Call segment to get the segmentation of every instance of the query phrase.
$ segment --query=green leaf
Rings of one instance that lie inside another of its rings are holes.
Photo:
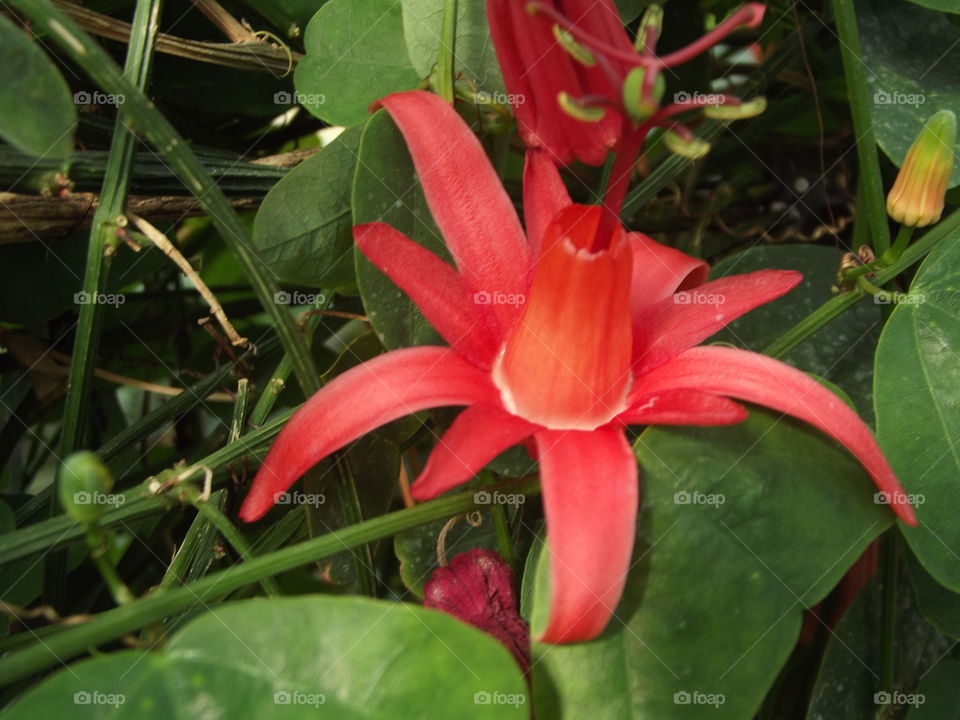
[[[878,144],[897,166],[902,163],[907,151],[927,119],[942,108],[960,112],[960,88],[956,81],[956,68],[960,63],[960,28],[947,17],[937,11],[920,8],[913,4],[886,0],[856,0],[857,14],[868,86],[873,96],[872,108]],[[960,164],[956,164],[949,186],[960,184]]]
[[[67,158],[73,150],[73,135],[77,120],[76,108],[68,86],[52,61],[40,47],[29,39],[25,30],[16,26],[5,16],[0,16],[0,67],[3,67],[4,79],[0,86],[0,136],[22,151],[37,157],[54,158]]]
[[[316,14],[308,25],[304,40],[307,54],[298,64],[294,74],[294,84],[300,96],[296,99],[316,116],[334,125],[351,126],[365,121],[369,104],[390,93],[412,89],[417,86],[420,76],[411,65],[403,40],[403,24],[401,8],[394,0],[330,0]]]
[[[381,110],[372,117],[365,127],[361,140],[352,197],[354,221],[358,224],[373,222],[384,222],[445,259],[449,256],[428,209],[411,160],[402,136],[385,111]],[[441,344],[442,340],[407,296],[357,250],[355,250],[356,273],[358,286],[370,322],[384,346],[389,349],[425,344]]]
[[[526,685],[508,651],[487,635],[443,613],[414,606],[352,597],[305,596],[269,600],[258,599],[222,605],[187,625],[172,638],[163,652],[122,651],[71,665],[30,690],[4,715],[6,720],[32,720],[38,717],[67,717],[78,720],[105,718],[147,720],[176,718],[213,717],[246,720],[331,717],[346,720],[386,720],[435,717],[439,707],[447,717],[527,718]]]
[[[944,658],[929,673],[922,678],[915,694],[919,703],[910,710],[907,716],[908,720],[960,720],[960,683],[956,682],[960,674],[960,660],[953,658]]]
[[[952,238],[938,246],[922,263],[904,301],[895,308],[882,333],[876,355],[875,401],[879,442],[915,506],[920,524],[917,528],[902,527],[904,535],[920,562],[938,582],[954,592],[960,592],[960,525],[956,521],[960,500],[960,452],[956,440],[960,435],[960,363],[956,350],[960,345],[960,245]]]
[[[837,445],[814,430],[770,412],[753,408],[747,422],[726,428],[648,429],[636,443],[643,494],[635,560],[618,614],[597,641],[553,648],[534,643],[533,690],[538,715],[555,718],[686,720],[690,719],[747,720],[753,717],[798,637],[803,609],[820,601],[876,536],[893,521],[888,509],[873,503],[873,486],[857,462]],[[543,602],[545,583],[539,582],[533,606]]]
[[[493,44],[488,29],[485,0],[459,0],[457,4],[457,15],[454,72],[478,90],[490,93],[503,92],[503,84]],[[443,0],[402,0],[404,37],[409,57],[418,74],[423,77],[429,75],[438,57],[442,19]]]
[[[254,222],[253,241],[258,255],[280,281],[312,287],[350,291],[355,289],[350,191],[362,128],[358,126],[347,130],[317,154],[295,168],[275,185],[265,197]]]
[[[792,327],[831,298],[830,286],[834,282],[842,252],[833,248],[813,245],[756,246],[723,259],[715,265],[712,276],[716,278],[768,269],[788,269],[800,271],[804,277],[803,282],[784,297],[749,312],[712,337],[709,342],[725,342],[759,352],[781,335],[784,328]],[[842,315],[819,331],[813,341],[801,344],[782,359],[789,364],[830,380],[852,397],[859,412],[869,422],[872,418],[872,362],[875,343],[881,328],[881,310],[879,306],[863,303],[856,310]]]

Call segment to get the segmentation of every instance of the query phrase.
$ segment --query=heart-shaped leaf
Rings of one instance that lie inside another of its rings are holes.
[[[450,717],[527,718],[525,682],[508,651],[491,637],[443,613],[411,605],[351,597],[302,596],[294,598],[250,600],[218,606],[181,629],[161,652],[122,651],[78,663],[53,675],[24,695],[5,715],[6,720],[25,720],[40,717],[67,717],[79,720],[105,718],[145,720],[200,717],[260,720],[264,718],[310,719],[320,717],[363,720],[436,717],[437,707]]]

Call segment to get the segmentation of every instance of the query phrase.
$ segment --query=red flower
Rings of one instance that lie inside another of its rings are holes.
[[[365,433],[403,415],[438,406],[467,405],[443,437],[411,489],[415,498],[425,501],[467,481],[504,449],[532,438],[539,461],[550,552],[551,611],[543,642],[590,640],[603,630],[621,596],[633,548],[638,500],[637,463],[624,432],[625,424],[731,424],[745,419],[747,410],[727,396],[763,405],[804,420],[835,438],[860,460],[903,521],[916,522],[898,482],[867,427],[842,400],[803,373],[773,359],[740,349],[694,346],[742,314],[789,291],[801,280],[799,273],[769,270],[707,282],[707,264],[617,226],[610,238],[596,237],[602,209],[571,204],[554,165],[537,152],[528,154],[524,180],[526,239],[510,200],[476,138],[455,111],[434,95],[414,90],[381,100],[407,141],[430,209],[457,264],[455,269],[386,224],[372,223],[353,229],[362,252],[412,298],[451,347],[416,347],[389,352],[343,373],[311,398],[283,429],[266,458],[239,513],[242,520],[255,521],[313,464]]]
[[[603,228],[611,226],[620,210],[633,167],[651,129],[666,128],[668,146],[683,154],[705,152],[709,145],[694,141],[691,130],[673,119],[674,115],[702,107],[727,119],[755,114],[766,105],[762,98],[745,106],[735,96],[723,94],[678,94],[677,101],[660,108],[663,86],[662,71],[686,62],[714,46],[739,27],[758,27],[766,9],[761,3],[747,3],[698,40],[685,47],[662,56],[656,54],[661,10],[652,5],[640,26],[637,46],[629,39],[613,0],[487,0],[488,23],[507,90],[513,98],[519,132],[527,147],[543,149],[557,165],[566,165],[577,159],[589,165],[601,165],[612,149],[618,156],[604,200],[611,213]]]
[[[576,158],[590,165],[601,165],[618,140],[622,121],[618,112],[610,112],[598,123],[584,122],[563,111],[558,103],[558,95],[562,92],[577,98],[590,94],[620,95],[622,67],[609,74],[600,65],[588,67],[574,59],[556,39],[551,29],[552,23],[527,11],[526,0],[487,0],[487,14],[492,38],[507,89],[516,99],[514,106],[520,134],[527,147],[548,149],[556,163],[567,165]],[[557,8],[567,11],[584,30],[627,53],[635,52],[625,32],[618,12],[610,1],[584,3],[575,1],[563,5],[589,7],[589,13],[578,7]]]

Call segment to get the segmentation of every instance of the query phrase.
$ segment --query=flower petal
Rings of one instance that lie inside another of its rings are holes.
[[[526,153],[523,180],[523,196],[524,220],[532,258],[538,258],[544,233],[549,225],[559,212],[572,204],[570,197],[557,168],[543,150],[528,150]]]
[[[310,467],[326,456],[373,429],[402,416],[432,407],[466,405],[478,402],[497,403],[497,395],[486,374],[448,348],[432,347],[416,347],[390,352],[350,369],[333,380],[310,398],[283,428],[266,457],[239,511],[240,518],[248,522],[261,518],[282,494]]]
[[[886,494],[894,511],[907,524],[916,525],[915,513],[907,501],[905,493],[868,427],[839,397],[804,373],[776,360],[745,350],[721,347],[698,347],[686,351],[640,378],[635,390],[636,396],[674,389],[692,389],[727,395],[769,407],[807,422],[832,437],[845,447],[862,463],[880,490]]]
[[[686,290],[700,285],[706,281],[709,275],[709,264],[679,251],[661,244],[641,233],[628,233],[633,251],[633,276],[631,302],[631,316],[636,317],[648,306],[672,295],[678,290]]]
[[[472,478],[488,463],[504,450],[521,442],[538,430],[538,426],[505,412],[502,408],[477,404],[467,408],[457,417],[432,451],[424,469],[411,487],[411,495],[418,500],[428,500]]]
[[[802,274],[792,271],[764,270],[753,273],[724,278],[707,283],[689,291],[677,293],[650,306],[634,317],[634,345],[635,373],[640,374],[662,364],[683,351],[693,347],[748,311],[782,296],[802,281]]]
[[[620,599],[630,565],[634,542],[639,493],[637,462],[622,429],[602,429],[594,431],[542,431],[535,435],[540,458],[542,494],[546,518],[550,568],[550,614],[547,627],[538,639],[543,642],[559,643],[590,640],[600,634],[612,616]]]
[[[502,342],[496,321],[487,304],[477,304],[455,269],[428,250],[388,225],[380,222],[354,226],[353,232],[357,245],[366,257],[410,297],[431,324],[450,345],[468,359],[485,368],[489,367]]]
[[[530,258],[522,227],[512,203],[476,136],[453,108],[436,95],[422,91],[409,91],[388,96],[377,102],[387,110],[405,138],[419,176],[429,208],[462,275],[473,292],[521,294],[526,291]],[[506,332],[517,315],[517,306],[498,304],[493,309]]]
[[[726,425],[741,422],[747,418],[747,411],[740,404],[724,397],[691,390],[673,390],[635,398],[631,408],[620,415],[617,420],[625,424],[670,425]]]

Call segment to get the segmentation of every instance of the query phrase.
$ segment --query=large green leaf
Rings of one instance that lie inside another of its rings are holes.
[[[450,257],[430,214],[402,136],[385,111],[381,110],[369,120],[362,135],[352,197],[354,221],[358,223],[384,222],[444,258]],[[356,273],[359,290],[370,321],[380,340],[389,349],[421,344],[437,344],[443,342],[412,302],[358,250],[355,250]]]
[[[403,39],[403,21],[401,8],[395,0],[330,0],[316,14],[307,27],[304,40],[307,54],[298,64],[294,76],[294,83],[299,95],[296,99],[315,115],[332,124],[350,126],[364,122],[370,103],[390,93],[412,89],[418,84],[420,76],[411,65]]]
[[[927,8],[956,14],[960,12],[960,2],[957,0],[909,0],[916,4]]]
[[[478,90],[491,93],[503,91],[503,84],[497,60],[486,20],[486,0],[460,0],[457,4],[457,16],[454,71]],[[421,76],[427,76],[437,61],[444,0],[402,0],[404,35],[408,54],[414,67]]]
[[[362,127],[358,126],[347,130],[321,151],[294,169],[274,186],[264,199],[254,222],[253,241],[259,256],[279,280],[312,287],[349,290],[355,287],[352,246],[350,192]]]
[[[756,246],[723,259],[715,265],[712,275],[716,278],[768,269],[792,269],[803,273],[803,282],[784,297],[755,309],[732,323],[713,337],[712,342],[721,341],[760,352],[787,328],[793,326],[831,298],[830,286],[834,281],[843,251],[832,248],[812,245]],[[782,359],[789,364],[828,379],[850,395],[862,416],[869,420],[872,413],[872,361],[875,343],[881,328],[881,308],[875,304],[861,303],[856,309],[842,315],[820,330],[812,341],[801,344]]]
[[[747,720],[753,717],[798,637],[803,609],[821,600],[868,545],[893,519],[888,509],[873,503],[873,485],[854,459],[833,442],[805,426],[755,408],[747,422],[726,428],[648,429],[636,443],[641,467],[642,500],[636,557],[618,613],[601,637],[590,643],[558,647],[534,644],[533,691],[538,714],[553,718],[676,720],[710,717],[719,720]],[[542,605],[546,583],[538,582],[534,605]]]
[[[272,718],[327,718],[367,720],[435,718],[440,707],[446,717],[526,718],[526,689],[522,675],[506,649],[485,634],[443,613],[414,606],[350,597],[304,596],[269,600],[258,599],[219,606],[182,628],[162,652],[125,651],[74,664],[33,687],[5,716],[6,720],[31,720],[40,717],[135,719],[226,718],[237,720]]]
[[[906,490],[916,502],[919,527],[902,529],[916,556],[936,580],[954,592],[960,592],[960,523],[956,523],[960,506],[960,448],[956,445],[960,434],[960,248],[953,237],[930,253],[919,269],[905,300],[894,310],[880,338],[876,357],[875,400],[879,441]]]
[[[872,106],[877,142],[895,164],[900,165],[913,141],[927,119],[940,109],[948,109],[960,114],[960,86],[956,81],[956,69],[960,63],[960,28],[942,13],[899,0],[857,0],[856,5],[863,55],[862,60],[873,101]],[[951,176],[950,187],[960,184],[960,162]]]
[[[28,38],[23,29],[16,27],[6,16],[0,16],[0,64],[5,77],[0,85],[0,136],[21,150],[37,157],[67,158],[73,150],[73,134],[77,119],[76,107],[66,83],[54,64],[39,46]]]

